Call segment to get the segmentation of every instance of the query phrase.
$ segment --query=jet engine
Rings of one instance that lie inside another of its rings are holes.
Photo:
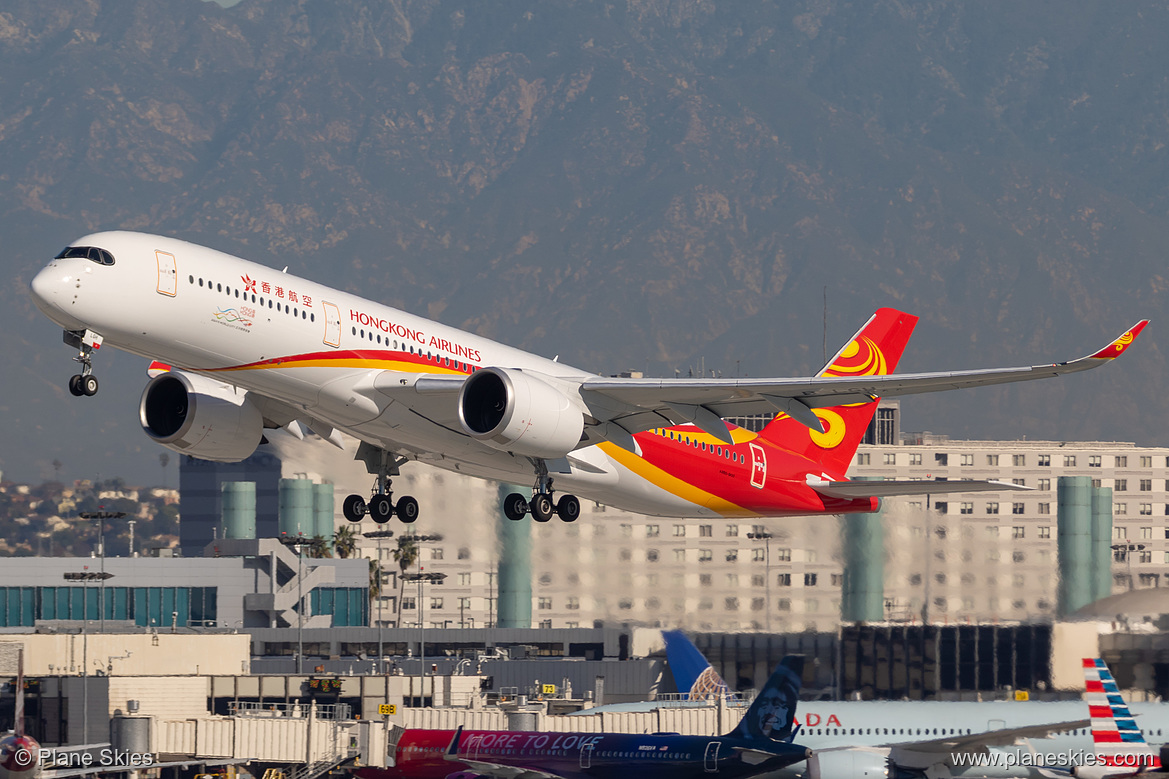
[[[156,376],[147,384],[140,402],[140,421],[146,434],[156,442],[174,451],[203,459],[224,462],[237,462],[251,456],[263,437],[263,416],[243,390],[196,375],[170,371]]]
[[[816,752],[807,760],[809,779],[884,779],[890,776],[890,768],[887,755],[878,751],[859,749],[830,749]]]
[[[527,456],[552,459],[565,456],[579,445],[584,427],[584,414],[578,403],[547,381],[519,370],[492,367],[476,371],[464,383],[457,401],[461,424],[468,434],[497,449]]]
[[[31,777],[39,763],[40,744],[30,736],[24,735],[9,734],[0,740],[0,765],[8,772],[10,777],[23,774]]]

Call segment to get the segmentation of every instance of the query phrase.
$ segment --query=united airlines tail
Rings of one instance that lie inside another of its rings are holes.
[[[687,636],[679,630],[661,632],[666,646],[667,660],[678,691],[689,700],[706,700],[718,698],[727,694],[729,690],[726,683]]]
[[[784,657],[751,705],[737,727],[726,736],[757,740],[785,741],[793,738],[796,709],[802,682],[804,659],[803,655],[790,655]]]
[[[874,415],[878,399],[874,395],[858,395],[853,402],[829,407],[808,406],[793,398],[789,404],[789,413],[781,413],[760,432],[761,438],[822,464],[827,471],[840,475],[845,473]],[[816,376],[821,377],[856,378],[887,375],[893,373],[919,318],[891,308],[882,308],[846,343]],[[818,419],[822,432],[811,427]]]

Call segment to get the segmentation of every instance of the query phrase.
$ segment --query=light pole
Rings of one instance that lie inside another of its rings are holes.
[[[300,533],[292,537],[284,536],[279,539],[281,543],[287,546],[295,546],[298,559],[297,581],[298,587],[298,597],[297,612],[298,616],[297,635],[297,649],[296,672],[299,676],[303,671],[303,613],[304,609],[303,592],[303,562],[302,547],[306,540]]]
[[[106,519],[120,519],[126,516],[125,512],[100,510],[93,512],[79,512],[78,516],[87,520],[97,520],[99,524],[99,542],[100,570],[102,574],[100,585],[99,621],[100,627],[100,632],[104,633],[104,616],[105,606],[104,589],[105,583],[104,568],[104,527]]]
[[[441,585],[447,574],[432,572],[421,572],[413,574],[403,574],[403,581],[416,581],[418,585],[418,605],[420,636],[420,659],[422,663],[422,676],[426,676],[425,655],[425,631],[423,599],[423,581]]]
[[[385,670],[384,664],[382,607],[383,599],[381,591],[382,581],[381,561],[382,557],[382,539],[394,536],[394,530],[383,530],[363,533],[363,537],[370,539],[376,539],[377,547],[377,584],[378,606],[377,610],[378,646],[378,666],[384,675]]]
[[[1124,552],[1127,568],[1128,590],[1132,591],[1134,588],[1131,557],[1133,552],[1145,550],[1145,544],[1127,543],[1122,544],[1115,544],[1110,547],[1114,552],[1119,551]]]
[[[752,540],[763,540],[765,543],[765,573],[766,613],[765,627],[767,631],[771,633],[771,604],[770,591],[771,587],[770,582],[770,553],[769,549],[770,539],[774,536],[769,532],[763,531],[749,532],[746,536]]]

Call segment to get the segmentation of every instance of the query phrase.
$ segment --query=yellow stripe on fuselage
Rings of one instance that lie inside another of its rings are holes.
[[[624,449],[608,442],[599,444],[600,449],[609,457],[633,473],[660,488],[674,495],[697,505],[708,508],[724,516],[758,516],[758,515],[698,487],[652,464]]]

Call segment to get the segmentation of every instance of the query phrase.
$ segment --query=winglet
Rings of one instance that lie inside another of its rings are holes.
[[[1119,337],[1103,349],[1089,356],[1089,359],[1113,359],[1119,356],[1130,346],[1145,327],[1149,321],[1148,319],[1140,321]]]

